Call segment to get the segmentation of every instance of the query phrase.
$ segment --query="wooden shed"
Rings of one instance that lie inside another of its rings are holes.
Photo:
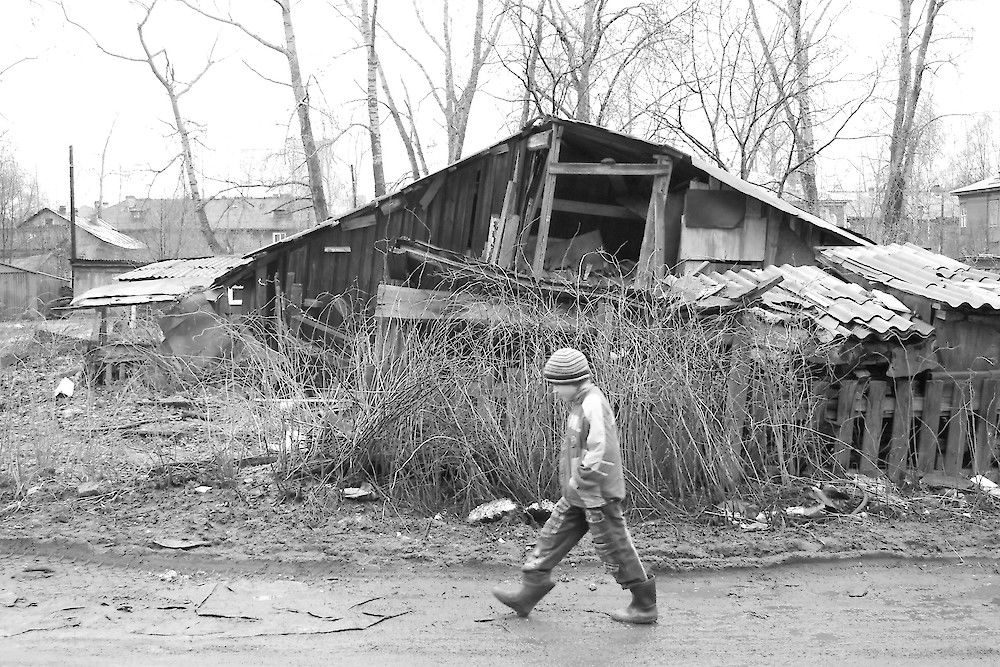
[[[46,304],[60,296],[69,288],[71,282],[69,279],[42,272],[20,267],[13,264],[0,263],[0,319],[12,319],[28,314],[42,312]]]
[[[244,287],[248,307],[268,317],[289,304],[307,323],[333,327],[348,312],[373,311],[379,287],[386,279],[384,254],[379,242],[405,237],[539,277],[560,274],[573,277],[614,276],[640,288],[673,273],[816,263],[814,247],[825,245],[867,245],[868,240],[797,208],[772,194],[704,161],[676,149],[584,123],[550,117],[531,124],[507,139],[343,216],[251,253],[252,265],[225,278]]]

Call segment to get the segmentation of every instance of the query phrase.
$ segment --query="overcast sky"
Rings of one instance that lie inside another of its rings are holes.
[[[22,165],[36,173],[46,200],[54,204],[68,200],[66,180],[67,146],[75,145],[79,203],[90,203],[97,198],[100,155],[110,129],[114,126],[107,154],[104,200],[113,202],[149,191],[152,169],[163,167],[176,152],[170,128],[171,114],[166,96],[144,64],[118,61],[101,53],[86,34],[65,22],[58,5],[48,0],[4,0],[0,25],[0,70],[24,56],[36,58],[12,68],[0,79],[0,128],[15,146]],[[297,132],[291,116],[291,94],[287,88],[267,82],[246,68],[244,59],[264,75],[280,80],[288,77],[286,61],[236,32],[201,18],[170,0],[160,0],[148,30],[150,43],[167,48],[179,80],[199,72],[213,43],[219,62],[182,102],[185,114],[198,124],[198,166],[209,179],[253,179]],[[1000,93],[996,71],[1000,58],[1000,0],[951,0],[941,29],[953,37],[946,46],[955,56],[954,64],[941,67],[931,83],[938,113],[1000,112]],[[363,54],[350,50],[358,43],[353,28],[324,0],[301,0],[295,4],[296,24],[305,73],[312,78],[312,94],[321,97],[332,115],[314,119],[328,135],[363,120],[363,110],[356,101],[363,96]],[[835,29],[840,39],[848,42],[859,72],[885,56],[892,47],[897,0],[856,0],[848,3]],[[87,26],[108,49],[136,55],[135,14],[126,0],[66,0],[70,15]],[[466,145],[467,154],[511,133],[501,86],[487,80],[484,93],[477,100]],[[379,10],[389,29],[436,69],[433,51],[414,29],[410,0],[379,0]],[[280,16],[270,0],[240,0],[241,18],[275,42],[281,42]],[[335,176],[346,183],[348,163],[365,161],[368,147],[357,133],[335,145]],[[387,178],[392,181],[405,171],[405,158],[389,122],[386,126]],[[842,174],[856,149],[847,141],[830,154],[826,172]],[[386,44],[383,54],[390,77],[416,75]],[[152,194],[169,195],[177,191],[177,171],[170,171],[153,183]],[[362,169],[362,194],[370,194],[370,180]],[[443,146],[437,146],[431,160],[441,167]],[[436,0],[420,0],[429,14],[438,6]],[[469,8],[453,0],[460,13]],[[223,186],[216,180],[206,190]]]

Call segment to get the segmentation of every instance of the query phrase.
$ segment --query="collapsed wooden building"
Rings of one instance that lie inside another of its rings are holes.
[[[343,323],[357,314],[381,319],[387,337],[394,322],[445,318],[490,319],[474,295],[455,296],[464,276],[489,276],[498,283],[570,297],[607,290],[672,298],[697,310],[730,306],[758,310],[764,323],[804,325],[821,338],[837,342],[831,381],[816,387],[825,398],[821,408],[801,417],[802,426],[824,435],[830,444],[828,467],[874,473],[882,469],[898,480],[906,469],[984,472],[996,465],[1000,369],[1000,278],[912,246],[875,246],[865,238],[801,210],[772,193],[679,150],[583,123],[548,117],[497,144],[344,215],[252,252],[215,276],[209,287],[229,296],[216,302],[219,314],[248,317],[317,341],[344,340]],[[731,428],[739,451],[745,424],[742,417]]]

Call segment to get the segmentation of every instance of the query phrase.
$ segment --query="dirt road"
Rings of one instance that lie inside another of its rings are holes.
[[[560,584],[527,621],[505,613],[486,593],[491,582],[514,575],[508,570],[407,566],[345,573],[333,563],[230,562],[192,557],[160,562],[91,563],[23,550],[20,555],[0,555],[0,644],[5,664],[321,664],[772,664],[841,663],[996,664],[1000,659],[1000,568],[993,561],[958,562],[885,560],[795,565],[769,569],[659,575],[661,622],[654,627],[623,627],[603,614],[626,598],[609,579],[589,564],[561,569]]]

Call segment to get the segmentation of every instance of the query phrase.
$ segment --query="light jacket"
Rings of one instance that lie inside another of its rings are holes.
[[[620,444],[616,422],[611,406],[602,392],[596,385],[587,380],[570,402],[570,411],[561,445],[560,460],[560,478],[563,495],[571,505],[590,508],[600,507],[612,501],[619,501],[625,498],[625,486],[621,458]]]

